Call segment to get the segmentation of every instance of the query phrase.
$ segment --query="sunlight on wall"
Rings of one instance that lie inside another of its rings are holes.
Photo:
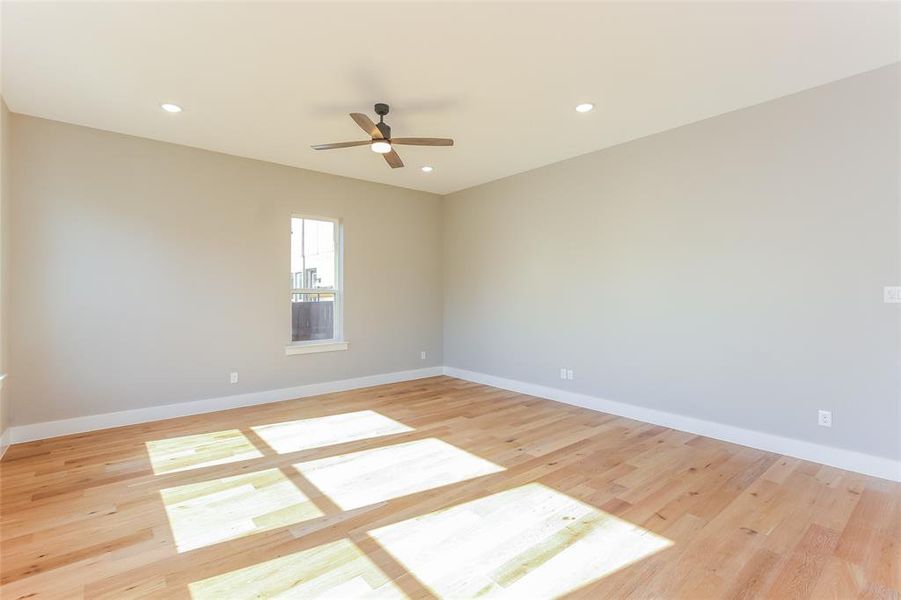
[[[382,436],[413,431],[413,429],[371,410],[354,412],[252,427],[252,430],[274,450],[280,454]]]
[[[460,598],[484,595],[514,598],[551,598],[558,597],[672,545],[670,540],[606,513],[538,483],[532,483],[463,504],[374,530],[369,533],[420,581],[441,598]]]
[[[384,573],[380,570],[349,540],[343,539],[338,541],[189,584],[190,596],[195,600],[239,600],[261,598],[330,598],[339,599],[368,598],[401,599],[406,597]]]
[[[504,470],[504,468],[435,438],[420,440],[326,458],[292,465],[342,509],[349,510],[382,501]]]
[[[145,445],[155,474],[169,473],[262,457],[261,453],[238,429],[228,430],[145,442]]]
[[[323,513],[278,469],[267,470],[164,489],[160,491],[178,552],[182,552],[319,517]]]

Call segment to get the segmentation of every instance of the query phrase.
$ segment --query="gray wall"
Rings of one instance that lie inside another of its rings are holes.
[[[899,189],[899,69],[897,65],[441,198],[436,196],[6,113],[3,120],[2,223],[2,370],[11,373],[2,394],[13,397],[15,425],[444,364],[887,457],[900,457],[901,310],[881,301],[882,286],[901,284]],[[346,223],[346,352],[284,356],[290,334],[288,217],[293,212],[338,216]],[[832,430],[815,426],[819,407],[835,411]],[[573,368],[574,382],[559,381],[559,367]],[[240,384],[227,383],[231,370],[240,371]],[[0,422],[8,420],[9,407],[0,402]],[[10,190],[9,149],[14,156]]]
[[[10,114],[4,101],[0,97],[0,377],[8,373],[9,343],[8,329],[9,317],[9,274],[10,252],[8,251],[10,236],[9,218],[11,170],[10,133]],[[0,380],[0,457],[4,453],[9,442],[7,431],[11,422],[11,405],[8,387],[4,378]]]
[[[10,389],[14,399],[16,425],[438,365],[442,364],[440,253],[440,197],[432,195],[13,114],[12,251]],[[343,218],[345,235],[345,332],[351,348],[343,352],[286,356],[284,349],[290,338],[289,254],[290,214],[294,212]],[[228,384],[231,370],[240,371],[240,384]],[[428,360],[419,360],[422,349],[428,352]]]
[[[882,304],[883,286],[901,284],[899,249],[899,67],[893,66],[453,194],[445,198],[444,336],[447,365],[887,457],[899,458],[901,355],[899,305]],[[816,425],[817,408],[832,409],[834,424],[830,430]],[[559,367],[573,368],[574,381],[559,381]]]

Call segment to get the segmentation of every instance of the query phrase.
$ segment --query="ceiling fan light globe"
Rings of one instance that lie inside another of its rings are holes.
[[[392,151],[392,147],[389,142],[382,140],[376,140],[371,143],[371,151],[381,154],[385,154]]]

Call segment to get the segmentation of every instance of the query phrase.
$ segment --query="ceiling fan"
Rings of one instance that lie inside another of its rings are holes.
[[[387,163],[393,168],[403,168],[404,164],[392,145],[441,146],[453,146],[453,139],[443,138],[391,138],[391,128],[384,121],[384,117],[389,111],[389,105],[377,102],[374,106],[375,113],[379,116],[379,123],[374,123],[367,115],[360,113],[350,113],[350,117],[370,136],[372,140],[334,143],[314,145],[311,147],[316,150],[325,150],[358,146],[369,145],[372,151],[383,155]]]

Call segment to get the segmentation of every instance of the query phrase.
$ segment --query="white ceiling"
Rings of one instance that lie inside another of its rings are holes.
[[[885,65],[899,59],[899,4],[842,2],[658,3],[407,3],[115,2],[6,2],[2,4],[2,91],[11,111],[347,176],[440,193],[454,191],[781,96]],[[409,168],[392,170],[365,146],[317,153],[309,144],[365,138],[346,113],[368,112],[378,100],[392,104],[388,120],[395,136],[454,136],[454,148],[397,148]],[[173,116],[159,109],[161,101],[181,104],[185,112]],[[594,112],[579,115],[572,108],[584,100],[597,104]],[[424,163],[436,167],[430,175],[419,171]]]

